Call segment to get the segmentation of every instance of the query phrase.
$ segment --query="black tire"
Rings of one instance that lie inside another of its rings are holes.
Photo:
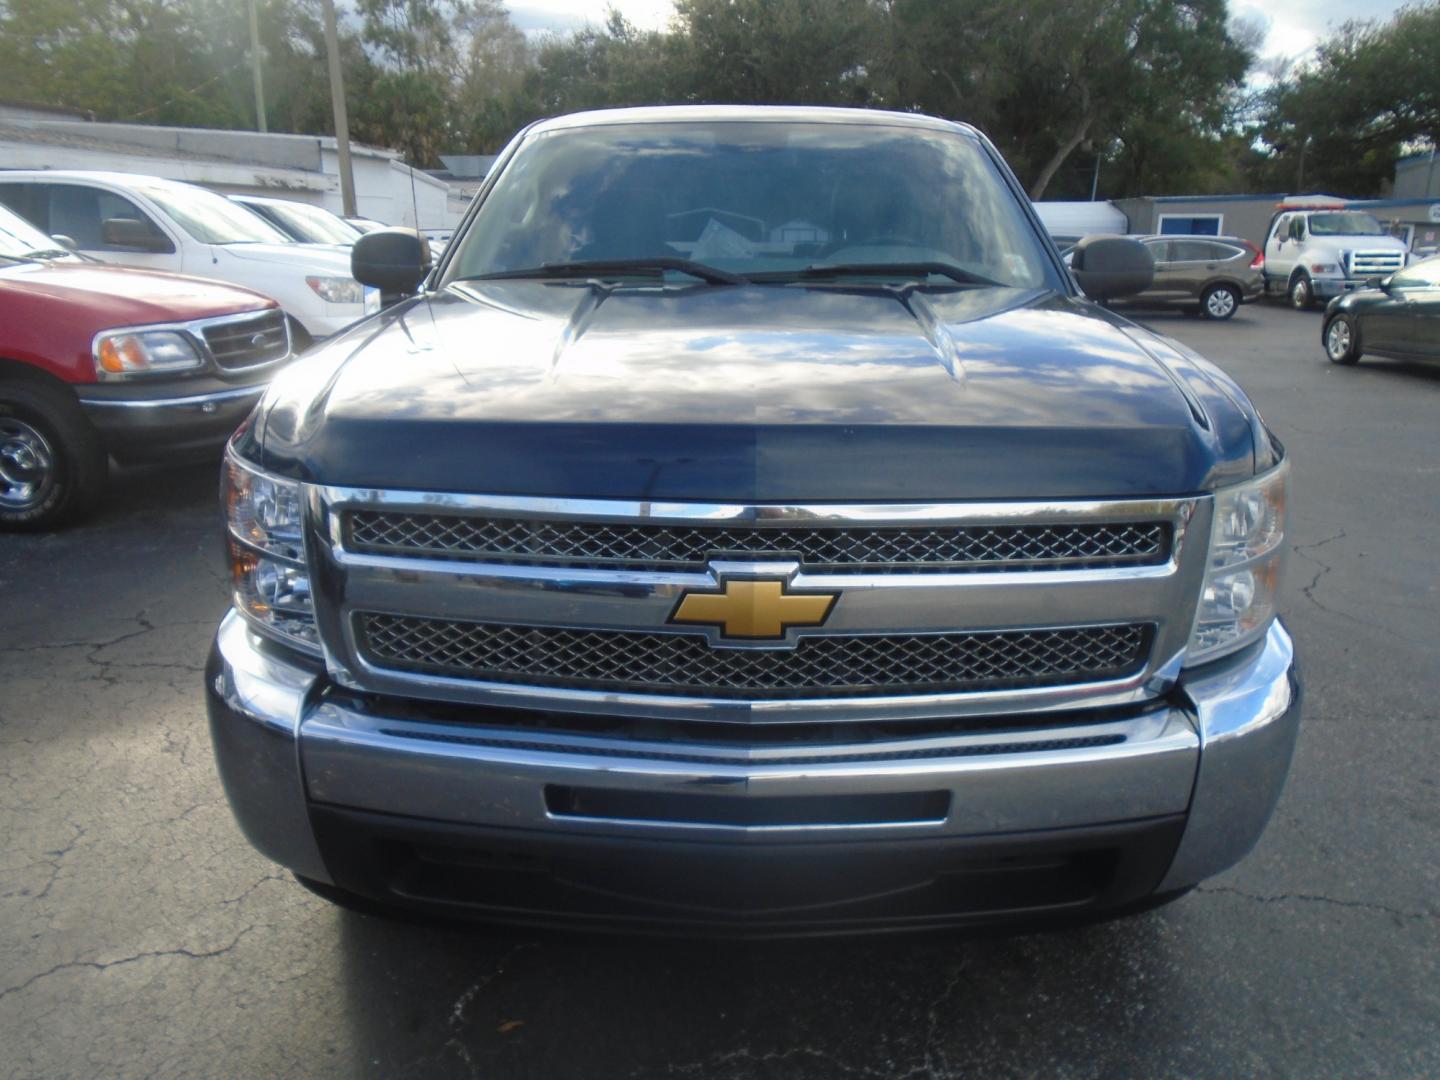
[[[1211,286],[1202,293],[1200,313],[1206,320],[1223,321],[1232,318],[1239,309],[1243,299],[1232,285],[1220,283]]]
[[[43,384],[17,380],[0,381],[0,530],[28,530],[49,529],[82,516],[93,508],[103,491],[108,474],[108,459],[101,439],[68,392]]]
[[[1312,283],[1307,274],[1301,272],[1294,275],[1290,282],[1288,293],[1290,306],[1297,311],[1304,311],[1312,309],[1315,303]]]
[[[1356,364],[1362,355],[1359,327],[1350,315],[1341,313],[1334,316],[1325,327],[1323,339],[1327,357],[1333,363],[1346,366]]]

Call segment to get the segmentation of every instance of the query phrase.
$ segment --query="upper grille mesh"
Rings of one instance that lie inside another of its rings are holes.
[[[1169,556],[1170,526],[1164,522],[1120,522],[1031,525],[788,526],[779,527],[637,524],[451,515],[400,511],[355,510],[348,514],[348,547],[357,551],[385,554],[607,566],[700,567],[710,558],[790,555],[809,567],[843,571],[897,568],[914,571],[966,568],[1045,568],[1064,566],[1148,565],[1162,563]]]
[[[362,612],[356,619],[361,651],[371,664],[481,680],[598,689],[756,699],[835,695],[854,696],[997,689],[1095,681],[1130,674],[1144,662],[1150,627],[1142,624],[1035,630],[930,634],[842,635],[801,638],[794,650],[713,649],[703,635],[584,630],[479,623]]]
[[[277,308],[249,318],[242,318],[206,326],[202,330],[209,350],[220,367],[228,369],[247,368],[280,359],[289,352],[289,341],[286,329],[284,313]]]

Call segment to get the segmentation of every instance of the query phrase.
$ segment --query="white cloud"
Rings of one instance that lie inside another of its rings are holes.
[[[1404,4],[1401,0],[1267,0],[1232,0],[1231,13],[1233,17],[1256,18],[1268,25],[1268,32],[1260,51],[1264,60],[1304,60],[1319,42],[1346,21],[1385,20]]]
[[[551,32],[565,33],[582,27],[587,23],[598,26],[605,21],[608,7],[613,6],[638,28],[644,30],[659,30],[666,26],[673,12],[673,0],[611,0],[608,4],[603,0],[512,0],[507,5],[515,25],[528,34]]]

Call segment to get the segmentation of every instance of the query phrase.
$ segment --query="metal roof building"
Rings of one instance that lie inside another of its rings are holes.
[[[315,204],[339,213],[342,209],[336,139],[329,137],[94,122],[48,117],[32,106],[0,105],[0,168],[109,170],[144,174],[191,182],[225,193],[261,194]],[[403,162],[395,151],[353,144],[351,150],[358,214],[390,224],[436,229],[450,227],[458,216],[449,208],[447,184]]]

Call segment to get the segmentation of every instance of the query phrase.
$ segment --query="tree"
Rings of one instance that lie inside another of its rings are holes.
[[[1277,82],[1270,92],[1259,133],[1274,153],[1273,173],[1298,190],[1321,188],[1347,194],[1377,194],[1393,173],[1394,162],[1407,144],[1435,146],[1440,135],[1440,2],[1431,2],[1401,9],[1389,22],[1348,22],[1318,47],[1313,61]]]
[[[1018,4],[989,0],[891,0],[890,10],[892,95],[897,104],[975,122],[995,139],[1036,199],[1043,195],[1062,166],[1081,148],[1117,144],[1123,152],[1169,125],[1169,139],[1205,139],[1219,136],[1252,59],[1251,51],[1228,32],[1226,0],[1027,0]]]
[[[692,97],[702,101],[749,103],[863,104],[872,98],[867,84],[876,56],[875,45],[883,33],[882,8],[869,0],[676,0],[675,31],[682,44],[677,57],[684,66]]]

